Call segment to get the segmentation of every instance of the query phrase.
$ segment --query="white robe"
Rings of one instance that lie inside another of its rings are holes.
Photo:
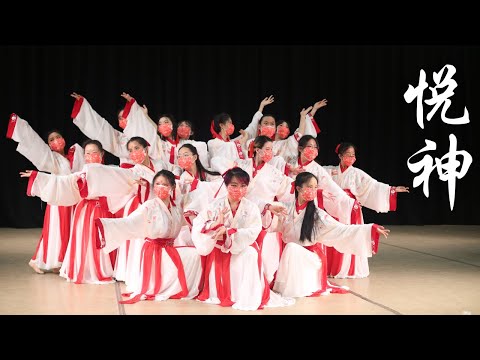
[[[392,201],[396,201],[396,193],[392,191],[391,186],[377,181],[360,169],[350,166],[342,173],[339,165],[335,166],[325,166],[324,168],[338,185],[344,190],[350,191],[355,198],[361,205],[376,211],[384,213],[389,211]],[[338,278],[366,278],[369,274],[368,257],[351,255],[348,253],[342,254],[329,249],[328,253],[329,265],[329,275]],[[363,215],[360,209],[360,215],[355,222],[363,224]],[[339,220],[345,224],[350,224],[351,220],[348,218]]]
[[[284,159],[288,163],[297,157],[298,153],[298,142],[303,135],[310,135],[315,138],[317,137],[317,133],[313,125],[311,116],[307,113],[305,124],[305,134],[300,133],[298,127],[293,134],[289,136],[285,139],[273,141],[273,153],[274,159],[278,156]],[[246,148],[249,149],[251,145],[249,144],[255,139],[253,138],[248,140],[246,144]]]
[[[173,144],[168,141],[162,140],[157,133],[158,125],[147,116],[145,114],[140,106],[133,100],[131,108],[126,118],[127,120],[127,128],[125,130],[133,136],[142,136],[150,145],[149,155],[155,159],[162,159],[165,163],[178,164],[178,151],[182,145],[188,143],[194,146],[197,150],[202,165],[208,168],[209,166],[209,160],[207,146],[206,142],[191,140],[179,139],[178,144]],[[129,124],[131,124],[131,128],[128,128]]]
[[[256,240],[262,228],[262,220],[257,205],[245,198],[241,200],[234,217],[231,210],[224,216],[224,224],[228,231],[223,245],[212,238],[212,232],[208,229],[211,222],[221,209],[225,207],[230,208],[227,196],[217,199],[212,203],[193,220],[192,239],[200,255],[207,256],[203,290],[198,297],[199,300],[224,306],[231,306],[235,309],[244,310],[256,310],[265,306],[284,306],[294,304],[294,299],[284,299],[271,291],[264,275],[260,252]],[[216,271],[217,264],[227,264],[228,260],[230,265]],[[221,282],[217,284],[218,275],[223,278]]]
[[[130,286],[132,293],[130,297],[130,301],[145,299],[165,300],[172,297],[191,299],[198,294],[202,273],[200,256],[194,247],[181,247],[177,248],[173,246],[173,239],[177,236],[184,222],[183,217],[183,210],[180,206],[172,204],[170,211],[160,198],[154,198],[144,203],[126,218],[116,219],[100,219],[105,245],[102,252],[107,253],[117,248],[128,239],[143,239],[143,245],[140,257],[138,276]],[[168,246],[157,245],[153,239],[171,239]],[[181,264],[173,261],[172,253],[180,256]],[[187,289],[183,288],[180,279],[185,279]]]
[[[73,171],[78,171],[83,167],[84,161],[84,152],[80,145],[76,144],[72,145],[65,156],[53,151],[49,147],[25,120],[21,119],[18,115],[12,114],[9,123],[6,137],[18,142],[17,151],[28,159],[40,171],[49,172],[53,174],[69,174]],[[73,211],[72,207],[57,206],[47,203],[44,216],[44,220],[42,234],[37,245],[36,250],[32,258],[38,268],[45,270],[51,270],[60,268],[64,257],[68,242]]]
[[[351,219],[353,213],[359,212],[358,208],[358,204],[356,204],[355,200],[348,196],[337,183],[333,180],[328,172],[321,165],[314,161],[312,161],[302,166],[304,170],[313,174],[318,178],[318,187],[322,190],[323,198],[323,205],[326,211],[332,216],[340,220],[340,222],[345,223]],[[289,175],[292,179],[296,179],[296,175]],[[298,161],[293,164],[293,166],[299,166]]]
[[[241,137],[241,135],[227,141],[216,138],[211,139],[207,142],[210,162],[210,166],[212,166],[211,161],[212,157],[221,156],[232,160],[241,159],[240,155],[241,153],[244,159],[248,159],[248,154],[247,147],[241,145],[239,141]],[[262,113],[257,111],[254,115],[250,123],[245,130],[247,134],[247,140],[252,139],[256,137],[258,132],[258,124],[260,119],[263,115]]]
[[[262,257],[268,282],[271,283],[278,266],[283,245],[280,233],[272,231],[270,225],[277,221],[276,217],[272,217],[270,212],[264,212],[265,205],[274,203],[275,198],[279,201],[292,201],[294,198],[294,194],[290,193],[292,179],[286,176],[269,163],[264,163],[261,169],[257,170],[256,176],[253,178],[254,168],[254,160],[250,158],[246,160],[236,160],[237,165],[244,170],[250,175],[250,182],[245,197],[256,204],[261,212],[264,213],[263,219],[263,226],[267,233],[264,237],[261,245]],[[220,157],[216,157],[211,159],[212,168],[222,173],[234,165],[233,161]]]
[[[76,204],[74,212],[69,241],[64,260],[60,269],[60,276],[78,284],[83,283],[99,284],[112,283],[113,270],[110,257],[96,248],[94,220],[99,217],[113,216],[102,205],[102,199],[95,197],[82,198],[81,191],[86,183],[82,180],[85,176],[83,172],[66,175],[55,175],[33,172],[29,180],[29,187],[32,196],[40,196],[42,200],[56,205],[69,206]]]
[[[311,296],[317,293],[328,293],[328,289],[325,288],[326,272],[324,274],[324,288],[322,289],[322,267],[325,267],[318,254],[305,248],[317,244],[334,247],[339,251],[366,257],[371,257],[375,247],[372,238],[372,224],[362,225],[345,225],[337,221],[320,208],[315,207],[320,220],[316,223],[314,239],[301,242],[300,237],[301,228],[305,214],[305,209],[300,210],[297,214],[295,202],[284,203],[289,213],[285,216],[281,216],[277,224],[277,230],[283,232],[283,240],[287,244],[282,254],[273,289],[284,296],[295,297]],[[317,251],[326,251],[317,245]]]
[[[207,207],[210,202],[214,200],[214,196],[218,191],[218,196],[225,196],[226,194],[225,186],[223,186],[223,178],[219,175],[215,175],[205,174],[206,181],[201,181],[193,176],[188,171],[184,171],[180,177],[179,182],[180,186],[185,189],[185,194],[184,211],[187,212],[192,213],[192,215],[186,215],[185,218],[188,224],[183,226],[175,241],[175,246],[194,246],[191,236],[192,219],[199,213]]]

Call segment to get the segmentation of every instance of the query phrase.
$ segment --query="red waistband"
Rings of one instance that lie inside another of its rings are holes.
[[[154,243],[155,245],[159,245],[163,247],[169,246],[173,246],[174,244],[174,238],[157,238],[153,239],[149,238],[145,238],[145,240]]]
[[[356,200],[356,198],[354,194],[352,193],[350,189],[343,189],[346,194],[350,197]]]

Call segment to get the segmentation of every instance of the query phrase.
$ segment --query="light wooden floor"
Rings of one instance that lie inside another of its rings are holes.
[[[0,228],[0,288],[2,292],[0,299],[0,314],[37,315],[41,314],[138,315],[150,314],[189,315],[211,315],[215,314],[244,315],[309,314],[388,315],[400,314],[417,315],[445,315],[480,314],[480,226],[444,226],[388,226],[392,231],[388,240],[381,239],[379,253],[370,259],[371,275],[365,279],[335,279],[336,284],[349,285],[351,292],[345,295],[335,294],[314,298],[299,298],[294,306],[279,308],[266,308],[260,311],[248,312],[199,303],[193,300],[170,300],[162,302],[144,301],[131,305],[118,304],[121,292],[125,291],[123,283],[104,285],[75,285],[52,273],[41,275],[34,273],[27,263],[33,254],[41,229],[22,229]]]

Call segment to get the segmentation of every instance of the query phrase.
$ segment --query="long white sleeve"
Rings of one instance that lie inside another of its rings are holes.
[[[70,163],[68,159],[58,153],[53,151],[31,127],[27,122],[15,114],[12,114],[9,123],[7,133],[7,138],[10,138],[17,142],[18,142],[17,151],[28,159],[40,171],[49,172],[53,174],[67,174],[71,173]]]
[[[63,206],[71,206],[76,204],[82,200],[77,183],[78,178],[80,174],[77,173],[68,175],[60,175],[48,174],[34,171],[29,179],[27,194],[31,196],[38,196],[44,201],[52,205]]]
[[[263,115],[261,112],[257,111],[253,116],[251,121],[247,127],[247,128],[243,130],[248,134],[247,139],[251,139],[256,137],[258,133],[258,126],[259,122]],[[231,140],[233,141],[238,140],[242,137],[240,135],[233,139]]]
[[[80,108],[73,120],[73,122],[85,135],[91,139],[100,141],[104,149],[113,155],[122,159],[128,159],[129,155],[126,145],[129,138],[123,133],[113,128],[111,124],[97,113],[91,106],[87,100],[84,97],[83,100],[77,100],[75,106],[79,106],[77,102],[81,101]]]

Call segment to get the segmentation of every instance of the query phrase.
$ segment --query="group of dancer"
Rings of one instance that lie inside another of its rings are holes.
[[[316,162],[319,147],[317,136],[320,130],[314,116],[319,109],[327,105],[326,98],[301,110],[298,128],[291,133],[290,124],[264,112],[265,107],[274,102],[273,95],[263,99],[248,126],[234,139],[235,126],[229,114],[220,112],[210,123],[211,139],[207,143],[193,139],[193,124],[186,120],[176,123],[172,115],[163,114],[156,123],[151,119],[146,106],[140,106],[130,94],[122,93],[127,105],[118,113],[118,130],[98,114],[83,96],[73,93],[74,103],[71,116],[75,125],[90,139],[81,145],[75,144],[68,148],[59,130],[52,130],[45,141],[18,114],[11,114],[6,136],[18,143],[17,150],[37,168],[20,172],[20,176],[28,178],[27,195],[39,197],[47,203],[41,236],[29,265],[38,273],[53,272],[76,284],[105,284],[123,280],[127,290],[121,303],[130,304],[143,300],[191,299],[242,310],[252,310],[294,304],[295,298],[348,292],[348,288],[335,285],[328,278],[363,278],[369,275],[368,258],[377,252],[380,235],[388,236],[389,230],[377,224],[364,224],[361,207],[365,206],[378,212],[395,211],[398,192],[408,192],[408,187],[383,184],[354,166],[356,149],[352,143],[340,143],[336,149],[340,164],[333,166],[323,166]],[[105,150],[119,158],[120,165],[104,165]]]

